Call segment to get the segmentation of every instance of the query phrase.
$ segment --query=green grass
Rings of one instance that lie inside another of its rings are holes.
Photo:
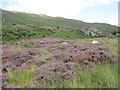
[[[28,42],[26,43],[22,43],[20,44],[22,48],[39,48],[41,47],[37,44]]]
[[[71,32],[65,31],[60,31],[62,32],[58,31],[60,32],[56,32],[51,35],[52,36],[65,39],[73,39],[73,40],[85,38],[92,38],[89,36],[84,36],[84,34],[82,32],[78,31],[69,31]]]
[[[32,82],[35,78],[36,76],[34,72],[34,69],[28,69],[30,70],[26,70],[19,72],[21,71],[17,72],[19,71],[15,72],[10,72],[8,73],[9,77],[9,82],[8,80],[7,84],[10,84],[22,86],[27,83],[30,82]]]
[[[48,29],[42,28],[44,29],[32,28],[31,29],[21,28],[17,27],[19,28],[13,28],[9,27],[9,30],[6,28],[3,29],[3,38],[2,36],[3,41],[2,39],[3,43],[8,43],[17,41],[27,39],[31,39],[42,38],[46,37],[50,35],[51,31]]]
[[[22,50],[23,48],[19,46],[17,47],[13,46],[15,45],[10,45],[9,48],[11,50]]]
[[[9,30],[6,28],[4,29],[3,30],[3,41],[2,39],[3,43],[12,43],[20,40],[31,39],[37,39],[42,38],[49,37],[53,36],[51,37],[56,37],[66,39],[72,39],[76,40],[74,39],[87,38],[92,38],[89,36],[85,36],[82,32],[78,31],[53,31],[52,29],[42,28],[41,29],[37,28],[25,29],[27,28],[10,28],[14,30]]]
[[[98,66],[94,69],[96,70],[84,70],[83,72],[84,74],[79,77],[78,77],[67,83],[62,86],[62,87],[67,88],[118,88],[118,68],[117,64],[111,64],[113,65],[107,64],[109,65],[104,65]]]

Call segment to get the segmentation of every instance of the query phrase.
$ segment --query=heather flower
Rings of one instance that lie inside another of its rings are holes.
[[[29,40],[22,40],[24,41],[19,41],[15,43],[17,45],[23,43],[31,41]]]
[[[72,57],[69,56],[69,54],[62,53],[58,53],[53,56],[58,60],[65,62],[68,62],[73,61]]]
[[[9,61],[7,62],[4,64],[3,63],[3,68],[11,68],[15,66],[13,62]]]
[[[8,76],[6,74],[2,73],[1,75],[0,73],[0,79],[3,81],[1,82],[6,82],[4,81],[8,80]]]
[[[108,50],[108,48],[106,46],[102,45],[98,46],[98,49],[101,50]]]
[[[90,62],[87,60],[82,61],[85,63],[86,63]]]
[[[45,61],[47,60],[42,60],[38,58],[37,58],[35,59],[34,60],[36,65],[39,66],[47,62]]]
[[[24,86],[24,88],[28,88],[32,87],[33,88],[34,87],[35,89],[34,83],[32,82],[27,82]]]
[[[92,57],[94,62],[96,63],[99,62],[105,62],[110,60],[111,59],[111,55],[108,53],[104,51],[99,50],[97,51],[92,51],[89,53]]]
[[[81,52],[76,52],[78,53],[74,55],[74,60],[78,62],[80,62],[87,59],[90,60],[91,58],[91,56],[86,54],[87,53]]]
[[[54,62],[53,62],[47,66],[48,70],[51,71],[57,72],[58,71],[65,72],[67,69],[64,63]]]
[[[65,78],[65,79],[69,80],[67,79],[72,79],[73,77],[74,72],[71,70],[68,71],[63,74],[63,75]]]
[[[77,68],[77,64],[72,62],[67,62],[69,63],[66,63],[67,70],[75,70]]]
[[[58,82],[63,82],[65,80],[66,76],[64,76],[68,73],[65,74],[66,71],[67,73],[67,68],[65,64],[61,62],[53,62],[48,65],[46,66],[43,66],[37,69],[37,70],[39,73],[36,79],[38,82],[49,82],[49,83],[53,81]],[[69,74],[71,75],[70,71]]]
[[[52,55],[48,57],[47,60],[52,61],[52,60],[56,60],[57,59],[53,56],[55,55]]]
[[[38,83],[39,82],[49,82],[49,83],[53,81],[53,77],[55,76],[54,73],[55,72],[45,71],[43,72],[42,72],[38,75],[36,79]]]
[[[80,50],[83,51],[89,50],[91,47],[88,47],[84,45],[79,46]]]
[[[29,68],[29,66],[25,63],[21,64],[21,66],[19,68],[20,71],[22,71]]]
[[[4,50],[3,53],[2,58],[5,59],[6,58],[7,59],[11,59],[16,57],[19,56],[20,52],[19,54],[19,51],[13,50]]]
[[[30,56],[33,58],[38,58],[38,56]]]
[[[84,72],[77,72],[78,76],[81,76],[83,73]]]
[[[89,62],[87,66],[90,67],[96,66],[95,65],[95,63],[91,62]]]
[[[38,55],[36,54],[42,55],[46,55],[47,53],[48,52],[39,48],[31,48],[27,51],[32,55]]]
[[[12,84],[8,85],[4,88],[20,88],[20,86],[14,85],[10,85]]]
[[[8,45],[4,44],[6,45],[2,45],[0,47],[2,46],[2,49],[4,49],[8,48]]]

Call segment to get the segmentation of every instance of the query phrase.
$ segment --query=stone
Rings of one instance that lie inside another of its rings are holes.
[[[98,41],[93,40],[92,42],[93,44],[100,43]]]
[[[69,44],[66,42],[62,42],[62,44]]]

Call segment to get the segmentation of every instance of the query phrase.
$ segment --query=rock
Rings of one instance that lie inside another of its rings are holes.
[[[92,32],[91,31],[91,36],[97,36],[96,33]]]
[[[92,37],[101,35],[102,33],[103,32],[99,32],[98,29],[97,29],[93,27],[84,27],[80,30],[87,36],[92,36]]]
[[[100,43],[98,41],[93,40],[92,42],[93,44]]]
[[[62,44],[69,44],[66,42],[62,42]]]

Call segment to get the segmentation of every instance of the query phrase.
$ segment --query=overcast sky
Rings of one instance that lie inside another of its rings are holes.
[[[81,20],[85,22],[91,22],[108,23],[114,25],[118,25],[118,1],[120,0],[0,0],[1,8],[5,10],[13,11],[20,11],[30,13],[41,14],[45,14],[49,16],[58,17],[65,17],[65,18]]]

